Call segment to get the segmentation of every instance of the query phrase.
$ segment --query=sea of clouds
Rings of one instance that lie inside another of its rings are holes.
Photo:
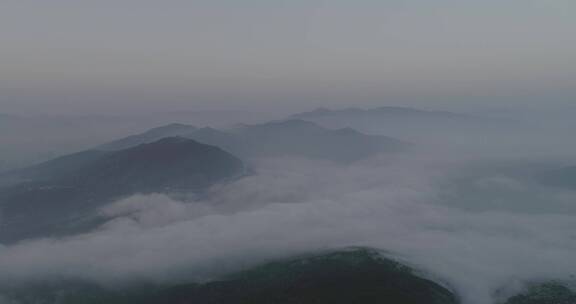
[[[99,212],[111,220],[97,230],[69,238],[31,240],[8,246],[0,246],[0,281],[15,283],[54,277],[86,279],[105,284],[121,284],[133,281],[169,282],[176,280],[204,281],[272,259],[302,253],[353,246],[367,246],[384,250],[386,254],[415,267],[454,289],[467,304],[484,304],[495,303],[525,282],[536,280],[568,279],[576,273],[576,193],[567,190],[549,189],[497,169],[473,173],[473,160],[421,153],[398,156],[384,156],[352,164],[336,164],[323,161],[288,158],[260,160],[254,164],[255,174],[215,188],[201,201],[182,203],[164,195],[141,195],[128,198],[105,207]]]

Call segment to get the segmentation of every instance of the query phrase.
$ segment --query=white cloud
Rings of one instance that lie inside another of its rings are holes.
[[[0,279],[11,280],[47,277],[58,274],[109,282],[136,279],[164,280],[185,277],[206,280],[223,273],[255,264],[266,259],[314,250],[350,246],[370,246],[387,250],[403,260],[433,274],[454,286],[469,304],[491,303],[494,291],[517,281],[545,278],[563,278],[576,273],[576,222],[573,215],[552,212],[535,214],[498,209],[477,211],[442,202],[443,184],[459,163],[407,156],[403,158],[373,160],[349,166],[337,166],[327,163],[291,159],[263,161],[260,165],[258,175],[246,178],[220,189],[204,201],[186,205],[158,195],[133,197],[105,208],[104,214],[120,217],[97,231],[73,238],[37,240],[0,248]],[[498,179],[489,179],[480,183],[488,191],[495,188],[524,192],[521,182]],[[462,204],[471,203],[463,199]]]

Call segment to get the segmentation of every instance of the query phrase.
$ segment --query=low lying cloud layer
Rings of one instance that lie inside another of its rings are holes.
[[[115,218],[96,231],[72,238],[34,240],[0,248],[0,280],[13,281],[62,276],[87,279],[108,284],[142,280],[164,281],[182,279],[209,280],[227,272],[245,268],[268,259],[317,250],[354,246],[368,246],[383,249],[395,257],[429,273],[453,287],[468,304],[495,303],[494,295],[498,289],[520,282],[537,279],[564,279],[576,273],[576,213],[558,207],[573,201],[574,193],[536,189],[522,180],[494,173],[483,173],[473,178],[460,179],[464,161],[417,155],[407,155],[400,157],[387,157],[349,165],[336,165],[326,162],[297,159],[281,159],[263,160],[257,164],[257,174],[216,189],[203,201],[181,203],[162,195],[134,196],[102,209],[102,214]],[[505,197],[505,201],[495,202],[496,197]],[[529,212],[536,205],[540,212]]]

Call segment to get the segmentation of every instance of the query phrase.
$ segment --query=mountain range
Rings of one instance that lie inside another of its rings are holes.
[[[406,147],[405,142],[382,136],[367,135],[348,128],[330,130],[302,120],[289,120],[250,125],[244,125],[225,131],[207,127],[201,128],[183,124],[171,124],[149,130],[143,133],[130,136],[87,150],[59,157],[33,166],[11,171],[0,175],[0,210],[3,218],[0,224],[0,241],[12,242],[28,238],[62,235],[84,231],[95,227],[102,219],[95,215],[97,210],[112,202],[136,194],[162,193],[190,197],[191,193],[197,195],[216,184],[232,180],[246,173],[246,167],[240,159],[279,156],[292,156],[318,158],[341,162],[355,161],[386,152],[396,152]]]
[[[140,134],[129,136],[97,147],[102,150],[116,150],[156,140],[163,137],[177,135],[220,147],[234,154],[244,158],[283,156],[299,156],[345,162],[360,160],[381,153],[389,153],[401,151],[409,145],[400,140],[384,136],[367,135],[350,128],[344,128],[333,130],[321,127],[314,123],[295,119],[296,120],[275,121],[262,124],[242,125],[230,130],[220,130],[212,128],[198,128],[190,125],[172,124],[152,129]]]
[[[314,119],[323,117],[342,118],[352,118],[352,117],[365,119],[376,118],[380,119],[387,118],[425,118],[448,119],[469,119],[474,118],[474,116],[465,114],[456,113],[445,111],[437,111],[425,110],[407,107],[385,106],[371,109],[349,108],[332,110],[327,108],[318,108],[308,112],[304,112],[292,115],[292,118],[297,119]]]
[[[392,107],[388,106],[370,109],[350,108],[333,110],[324,108],[292,115],[290,119],[299,119],[316,123],[327,128],[342,128],[349,127],[368,134],[383,134],[416,143],[421,143],[427,145],[440,145],[444,147],[449,144],[478,145],[478,137],[484,137],[488,134],[496,135],[509,132],[518,131],[518,125],[511,121],[462,113],[457,113],[445,111],[436,111],[424,110],[406,107]]]

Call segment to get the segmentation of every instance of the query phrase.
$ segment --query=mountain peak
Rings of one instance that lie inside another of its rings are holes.
[[[120,150],[136,146],[142,144],[150,143],[166,137],[173,137],[184,136],[199,129],[195,126],[177,123],[173,123],[151,129],[139,134],[126,137],[100,146],[98,149],[103,150]]]
[[[337,134],[355,135],[363,135],[363,134],[355,129],[354,129],[350,127],[346,127],[338,129],[331,131]]]
[[[318,117],[340,115],[338,116],[347,115],[358,115],[363,117],[371,115],[407,115],[430,116],[465,116],[464,114],[460,114],[444,111],[423,110],[411,107],[395,106],[382,106],[377,108],[367,109],[352,107],[332,110],[325,108],[319,108],[312,111],[296,114],[292,116],[294,119],[305,118],[303,119]]]
[[[86,215],[115,200],[137,194],[161,193],[198,194],[215,184],[228,181],[238,177],[244,173],[244,166],[241,160],[218,147],[200,143],[191,139],[174,136],[120,150],[106,151],[91,150],[63,157],[29,169],[24,172],[29,178],[25,181],[0,190],[0,199],[3,203],[3,224],[10,227],[0,231],[0,241],[7,242],[45,235],[46,233],[67,234],[84,228],[74,226],[77,221],[84,221]],[[88,222],[86,228],[92,228]],[[28,212],[34,209],[38,212]]]
[[[160,139],[159,140],[155,142],[149,143],[146,145],[153,145],[172,144],[177,144],[188,143],[193,144],[191,143],[199,144],[201,144],[191,139],[180,136],[170,136],[172,137],[167,137]]]
[[[167,136],[173,135],[177,135],[183,132],[193,131],[194,130],[198,129],[197,127],[190,125],[178,123],[171,123],[173,124],[169,124],[151,129],[144,133],[147,134],[161,134]]]
[[[267,123],[255,125],[251,125],[247,126],[248,128],[269,129],[297,129],[295,128],[301,129],[303,128],[313,130],[311,129],[318,130],[323,130],[325,129],[312,122],[301,119],[287,119],[289,120],[284,120],[272,121]]]

